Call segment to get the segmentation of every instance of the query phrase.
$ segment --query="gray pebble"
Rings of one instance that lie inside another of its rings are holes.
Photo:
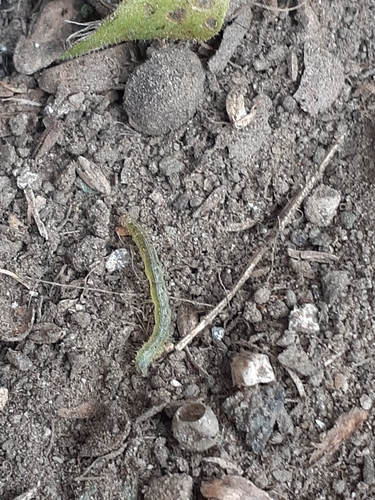
[[[10,118],[9,123],[10,128],[14,136],[21,136],[25,134],[28,123],[28,115],[24,113],[20,113],[15,115]]]
[[[366,484],[370,485],[374,484],[375,480],[375,469],[373,460],[371,456],[369,455],[365,455],[364,459],[363,470],[363,479]]]
[[[291,236],[291,240],[293,244],[300,248],[304,247],[306,245],[308,237],[306,233],[305,232],[300,230],[295,230],[297,231],[292,231]]]
[[[292,113],[294,112],[297,106],[297,104],[295,100],[292,96],[289,95],[285,97],[282,102],[282,105],[285,111]]]
[[[287,349],[282,352],[278,357],[279,362],[285,367],[293,370],[297,373],[303,376],[311,376],[316,372],[316,368],[310,360],[305,352],[302,348],[295,345],[290,345]]]
[[[335,482],[333,486],[336,493],[341,494],[343,494],[345,491],[347,486],[345,480],[337,480],[339,481]]]
[[[332,221],[335,215],[341,199],[340,193],[336,190],[326,185],[322,185],[315,189],[311,196],[307,198],[304,205],[305,215],[307,220],[319,226],[324,227],[328,226]]]
[[[297,304],[297,300],[296,295],[292,290],[286,290],[285,297],[285,301],[288,307],[292,308]]]
[[[268,302],[270,298],[270,291],[266,288],[260,288],[254,293],[254,297],[253,298],[255,303],[258,304],[264,304]]]
[[[247,303],[246,303],[243,314],[244,319],[249,322],[254,324],[262,322],[263,318],[261,313],[258,308],[257,308],[255,303],[251,302]]]
[[[138,68],[130,77],[125,87],[124,98],[124,106],[129,118],[129,122],[136,130],[149,135],[162,135],[176,129],[188,121],[194,114],[200,101],[203,97],[205,74],[204,70],[198,57],[190,50],[182,47],[178,48],[173,47],[160,52],[154,52],[151,58]]]
[[[346,211],[341,213],[341,221],[344,228],[349,230],[353,228],[355,222],[357,217],[356,216],[353,212],[348,212]]]
[[[0,208],[5,209],[6,209],[13,200],[14,199],[17,192],[17,190],[11,187],[11,181],[9,177],[5,176],[0,176]]]
[[[17,351],[10,349],[8,349],[6,356],[6,357],[9,362],[10,363],[17,368],[22,371],[26,371],[30,370],[33,366],[32,362],[31,361],[28,357]]]
[[[74,318],[76,322],[79,326],[81,329],[86,328],[90,325],[91,321],[91,317],[89,313],[81,311],[79,311],[75,316],[75,318]]]
[[[314,163],[319,164],[322,162],[326,154],[326,150],[322,147],[318,147],[315,152],[313,158]]]
[[[189,205],[189,197],[185,194],[179,194],[173,203],[173,205],[174,209],[178,212],[181,212],[187,209]]]
[[[326,248],[331,244],[332,240],[330,236],[325,232],[320,230],[318,227],[314,227],[310,232],[309,236],[310,242],[312,245],[321,247],[322,248]]]
[[[165,176],[171,176],[172,174],[179,173],[184,169],[184,164],[178,160],[172,157],[168,157],[163,159],[162,159],[159,164],[159,169],[161,174]]]
[[[267,311],[269,315],[272,319],[281,319],[287,317],[290,311],[284,301],[280,300],[276,300],[271,302],[270,302],[267,307]]]
[[[4,387],[0,387],[0,411],[2,411],[8,401],[8,389]]]
[[[295,333],[288,330],[285,330],[285,331],[278,341],[277,340],[277,345],[281,347],[287,347],[290,345],[295,343],[297,337]]]

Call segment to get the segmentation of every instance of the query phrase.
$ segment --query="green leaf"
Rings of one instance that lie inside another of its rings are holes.
[[[191,39],[206,40],[217,34],[221,27],[229,4],[229,0],[123,0],[112,15],[108,17],[96,31],[86,39],[82,40],[70,48],[60,58],[65,59],[79,56],[94,50],[126,41],[135,40],[162,39],[166,38],[190,40]]]

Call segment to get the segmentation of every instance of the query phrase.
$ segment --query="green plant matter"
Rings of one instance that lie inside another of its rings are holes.
[[[229,0],[123,0],[116,9],[99,27],[93,34],[75,44],[62,55],[61,59],[66,59],[79,56],[94,50],[126,41],[133,40],[161,39],[165,38],[206,40],[217,34],[221,27],[229,4]]]

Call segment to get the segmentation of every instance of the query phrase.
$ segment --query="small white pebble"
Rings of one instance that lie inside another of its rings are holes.
[[[178,380],[174,379],[172,380],[170,381],[172,382],[170,382],[173,387],[178,388],[182,386],[182,385]]]
[[[121,248],[114,251],[110,254],[106,260],[105,264],[106,270],[110,273],[120,270],[124,269],[130,261],[130,255],[126,248]]]
[[[318,419],[315,419],[315,422],[320,429],[320,430],[324,431],[326,427],[325,423],[322,421]]]
[[[360,403],[362,408],[367,411],[371,409],[372,405],[372,400],[368,395],[364,394],[363,394],[360,399]]]
[[[212,326],[211,333],[212,337],[214,340],[221,341],[224,337],[225,333],[225,329],[222,327],[214,326],[213,328]]]

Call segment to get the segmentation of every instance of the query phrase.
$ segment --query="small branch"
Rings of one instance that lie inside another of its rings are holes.
[[[256,2],[251,2],[251,6],[254,6],[262,8],[266,10],[267,10],[279,13],[280,12],[287,12],[285,13],[291,12],[297,10],[307,3],[310,0],[303,0],[302,2],[297,5],[293,7],[287,8],[281,8],[270,6]]]
[[[95,477],[87,477],[87,475],[96,465],[102,461],[107,461],[115,459],[119,456],[124,452],[127,445],[126,441],[131,429],[131,425],[128,419],[126,424],[125,429],[121,435],[118,444],[117,442],[118,447],[117,449],[95,459],[91,465],[78,477],[74,480],[77,482],[99,479]]]
[[[342,135],[330,150],[314,175],[308,180],[306,184],[296,196],[290,200],[283,210],[272,228],[267,235],[263,243],[255,253],[249,262],[245,271],[231,290],[227,293],[225,297],[211,312],[206,315],[196,327],[175,345],[175,350],[180,351],[184,349],[189,343],[215,319],[218,314],[222,312],[231,300],[249,279],[257,265],[271,246],[278,234],[283,232],[285,228],[291,221],[293,216],[304,200],[309,194],[318,180],[323,174],[326,168],[343,141],[345,135]]]

